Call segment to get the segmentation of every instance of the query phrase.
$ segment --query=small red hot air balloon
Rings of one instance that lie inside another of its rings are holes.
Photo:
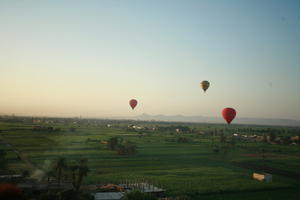
[[[129,102],[129,104],[133,110],[137,105],[137,103],[138,103],[136,99],[131,99]]]
[[[234,118],[235,118],[236,114],[236,113],[235,109],[231,108],[224,108],[222,112],[223,119],[224,118],[227,122],[229,125]]]

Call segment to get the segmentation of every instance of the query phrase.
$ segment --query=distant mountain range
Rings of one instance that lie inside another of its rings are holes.
[[[165,115],[155,115],[143,114],[138,116],[130,117],[122,117],[118,118],[127,119],[139,120],[148,121],[159,121],[180,122],[185,122],[204,123],[224,123],[224,122],[223,118],[219,117],[194,116],[172,115],[173,116]],[[233,123],[236,124],[244,124],[263,125],[284,126],[299,126],[300,128],[300,121],[288,119],[258,118],[247,118],[239,117],[235,119],[234,119]]]

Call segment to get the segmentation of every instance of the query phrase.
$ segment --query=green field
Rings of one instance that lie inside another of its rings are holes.
[[[19,151],[23,153],[28,159],[40,168],[44,168],[59,157],[65,157],[69,162],[81,158],[88,158],[88,164],[90,171],[83,183],[88,184],[118,183],[130,180],[133,181],[146,180],[167,190],[167,196],[181,196],[186,195],[194,199],[280,199],[300,199],[300,171],[300,145],[283,145],[260,142],[244,141],[237,140],[228,149],[226,153],[213,151],[213,143],[221,146],[219,133],[222,132],[227,138],[231,138],[232,133],[244,131],[255,134],[260,134],[269,127],[257,126],[245,126],[239,125],[228,127],[224,125],[202,124],[184,124],[172,123],[116,121],[96,120],[92,123],[85,121],[75,124],[68,122],[53,122],[51,126],[61,129],[57,131],[32,131],[33,124],[29,122],[0,122],[1,138],[11,144]],[[137,153],[133,155],[119,155],[114,151],[109,150],[106,145],[98,141],[106,141],[114,135],[135,143],[137,147]],[[18,173],[27,168],[33,171],[28,164],[20,160],[10,147],[1,144],[0,148],[6,150],[7,170]],[[259,167],[263,165],[261,153],[261,149],[265,149],[265,161],[266,171],[275,169],[272,183],[259,182],[252,179],[252,173],[256,170],[252,167]],[[194,132],[186,133],[176,133],[176,131],[168,131],[152,130],[153,127],[179,126],[178,125],[188,126]],[[275,134],[295,135],[300,129],[285,127],[271,127],[273,131],[280,130]],[[149,127],[149,130],[131,130],[126,127],[131,123],[145,127]],[[186,138],[187,142],[177,142],[180,137]],[[70,127],[75,127],[76,131],[69,130]],[[105,125],[109,123],[113,126],[109,128]],[[283,170],[285,174],[275,170]]]

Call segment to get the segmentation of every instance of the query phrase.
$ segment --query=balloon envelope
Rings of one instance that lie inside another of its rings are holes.
[[[209,88],[210,84],[208,81],[205,80],[200,83],[201,87],[204,91],[204,92]]]
[[[228,124],[230,124],[235,117],[236,116],[236,112],[235,109],[231,108],[224,108],[222,112],[222,115],[224,119],[225,119]]]
[[[0,184],[0,199],[3,200],[1,199],[5,200],[3,199],[11,200],[9,199],[14,200],[14,199],[16,200],[23,199],[22,197],[22,193],[21,189],[20,189],[13,184],[7,183],[3,183],[5,184]]]
[[[138,102],[136,101],[138,100],[132,99],[129,101],[129,104],[133,110],[135,108]]]

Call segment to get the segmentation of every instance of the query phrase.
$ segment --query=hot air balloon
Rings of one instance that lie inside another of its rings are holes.
[[[137,104],[138,103],[136,99],[131,99],[129,102],[129,104],[133,110],[136,106]]]
[[[222,112],[223,119],[224,118],[227,122],[229,125],[235,117],[236,116],[236,112],[235,109],[231,108],[224,108]]]
[[[204,92],[209,88],[210,84],[208,81],[205,80],[200,83],[201,87],[204,91]]]
[[[4,184],[0,184],[0,199],[14,200],[18,200],[23,199],[23,197],[21,189],[17,188],[15,184],[6,183]]]

